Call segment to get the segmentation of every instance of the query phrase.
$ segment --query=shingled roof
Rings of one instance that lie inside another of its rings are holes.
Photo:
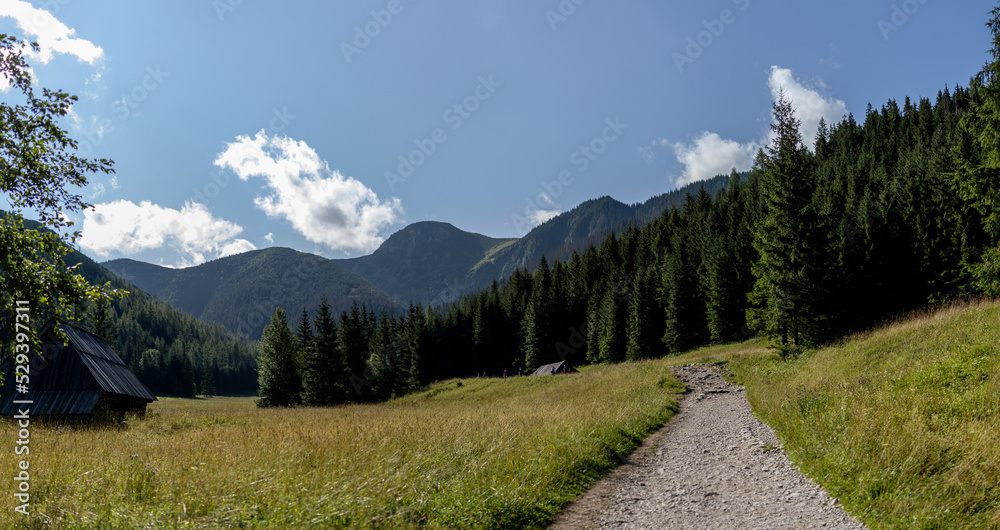
[[[139,409],[156,399],[146,386],[132,373],[121,359],[105,341],[82,329],[68,324],[60,325],[68,340],[68,345],[55,333],[54,321],[48,323],[40,333],[44,354],[41,358],[33,351],[30,372],[29,394],[20,394],[15,391],[12,360],[8,356],[0,366],[0,370],[4,375],[4,385],[0,394],[0,415],[14,415],[26,405],[15,404],[14,400],[31,400],[30,415],[63,414],[90,414],[102,400],[113,408]]]
[[[568,373],[574,373],[578,371],[568,363],[562,360],[562,362],[554,363],[541,366],[534,372],[529,375],[533,376],[548,375]]]

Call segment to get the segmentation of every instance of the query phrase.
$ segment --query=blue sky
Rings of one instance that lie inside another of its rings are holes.
[[[839,2],[584,0],[425,2],[402,0],[283,2],[247,0],[117,2],[69,0],[0,0],[0,32],[42,43],[43,53],[28,58],[40,84],[80,96],[66,125],[88,155],[115,159],[115,177],[95,176],[83,193],[96,208],[75,217],[84,232],[81,250],[98,260],[128,257],[170,266],[190,265],[255,248],[285,246],[334,258],[367,254],[393,232],[412,222],[436,220],[495,237],[516,237],[555,214],[605,194],[630,204],[736,167],[746,170],[755,149],[766,139],[773,93],[788,90],[810,137],[820,116],[833,121],[851,111],[861,120],[868,102],[879,106],[890,98],[933,97],[946,85],[964,84],[985,62],[990,39],[985,24],[992,0],[847,0]]]

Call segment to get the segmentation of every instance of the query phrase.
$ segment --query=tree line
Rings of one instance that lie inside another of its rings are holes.
[[[703,189],[643,227],[630,227],[567,259],[550,263],[543,257],[533,271],[523,269],[444,308],[411,308],[406,315],[383,314],[378,317],[362,308],[336,326],[320,313],[324,332],[310,334],[306,313],[295,337],[279,310],[264,333],[260,380],[263,405],[320,404],[382,399],[412,391],[430,380],[479,374],[522,374],[548,362],[610,363],[679,353],[704,344],[733,342],[763,333],[784,357],[921,307],[974,296],[1000,297],[1000,8],[996,8],[988,25],[994,37],[991,60],[966,88],[944,89],[934,98],[891,100],[877,109],[869,105],[861,124],[850,114],[835,124],[821,123],[815,139],[802,140],[792,104],[783,94],[774,104],[771,144],[758,152],[752,171],[743,175],[732,172],[728,186],[713,195]],[[294,389],[286,394],[276,394],[278,388]]]

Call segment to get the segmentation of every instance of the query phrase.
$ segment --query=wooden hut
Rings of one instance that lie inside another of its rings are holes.
[[[0,395],[0,415],[17,415],[19,409],[29,408],[31,416],[42,415],[72,415],[89,414],[101,410],[113,413],[144,413],[147,404],[157,399],[138,379],[105,341],[82,329],[69,324],[59,325],[68,338],[68,344],[55,333],[55,321],[50,321],[39,334],[42,344],[42,355],[32,351],[29,377],[28,394],[21,394],[16,391],[13,360],[8,354],[0,366],[0,373],[4,373],[4,382]],[[31,400],[31,405],[15,404],[14,400]]]
[[[570,373],[579,372],[564,360],[563,362],[554,363],[541,366],[536,371],[531,374],[531,376],[547,375]]]

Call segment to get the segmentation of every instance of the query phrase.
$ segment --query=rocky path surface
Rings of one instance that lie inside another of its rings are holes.
[[[649,440],[621,466],[600,482],[557,519],[552,528],[695,528],[699,529],[762,528],[866,528],[847,513],[817,485],[799,472],[789,461],[772,429],[754,417],[742,387],[730,385],[709,365],[688,365],[674,369],[675,375],[687,385],[689,390],[680,403],[680,410],[670,422]]]

